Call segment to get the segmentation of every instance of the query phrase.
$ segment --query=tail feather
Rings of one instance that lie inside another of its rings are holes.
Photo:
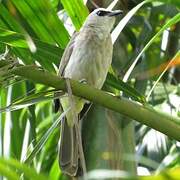
[[[59,152],[59,161],[62,172],[71,176],[76,176],[78,169],[79,165],[79,154],[78,149],[77,138],[75,129],[74,125],[73,127],[68,126],[67,121],[66,119],[63,119],[61,125],[61,136]]]

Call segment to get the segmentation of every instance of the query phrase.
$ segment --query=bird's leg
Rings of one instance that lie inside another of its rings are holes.
[[[80,83],[87,84],[87,80],[86,79],[83,79],[79,80]],[[87,100],[85,100],[85,103],[89,104],[90,102]],[[82,99],[80,96],[79,99]]]
[[[87,179],[86,175],[87,176],[86,166],[84,154],[82,145],[82,141],[80,128],[78,120],[78,114],[76,112],[75,102],[73,96],[71,87],[69,79],[66,79],[67,90],[70,104],[71,108],[71,112],[73,113],[73,119],[75,127],[77,139],[78,143],[77,141],[79,151],[80,163],[81,161],[83,172],[84,178],[85,180]]]

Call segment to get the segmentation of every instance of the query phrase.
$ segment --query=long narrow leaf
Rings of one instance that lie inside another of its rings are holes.
[[[36,0],[29,1],[23,0],[25,1],[16,0],[12,0],[12,1],[15,6],[20,12],[24,18],[26,18],[27,21],[31,27],[38,36],[39,37],[46,42],[52,42],[50,43],[56,42],[63,48],[64,48],[69,40],[69,35],[61,21],[58,18],[53,9],[48,1],[46,1],[46,3],[42,0],[34,1]]]
[[[67,111],[63,112],[60,116],[52,125],[48,130],[38,142],[32,151],[28,156],[27,158],[23,160],[26,163],[30,163],[36,155],[42,148],[43,146],[46,142],[48,138],[52,133],[57,126],[58,126],[60,122],[64,117],[66,114],[70,109],[67,109]]]
[[[139,4],[130,11],[128,12],[126,16],[122,19],[116,27],[111,34],[111,36],[113,44],[114,44],[118,37],[121,32],[125,26],[132,17],[138,10],[139,9],[145,4],[151,1],[152,0],[147,0],[145,1],[144,1]]]
[[[122,81],[119,79],[118,79],[111,74],[109,73],[108,75],[105,83],[110,86],[124,92],[125,93],[129,96],[138,101],[142,103],[145,102],[145,98],[135,89]]]
[[[32,58],[34,57],[45,69],[44,65],[47,64],[47,66],[52,66],[52,62],[53,63],[57,65],[59,64],[59,60],[62,55],[63,51],[62,49],[52,44],[47,43],[34,38],[32,38],[33,41],[36,47],[36,52],[30,52],[29,46],[26,40],[26,38],[24,34],[18,33],[14,31],[9,31],[11,30],[5,29],[0,27],[0,43],[7,45],[13,48],[15,48],[22,52],[25,52],[26,56],[24,55],[22,59],[22,60],[26,65],[27,63],[27,59],[26,57],[28,52]],[[42,60],[43,58],[43,62]]]
[[[155,82],[148,94],[146,98],[147,102],[148,101],[151,94],[157,85],[160,80],[164,74],[168,69],[173,62],[178,59],[179,59],[179,64],[180,62],[180,50],[167,65],[163,71]]]
[[[0,166],[0,175],[9,179],[10,180],[19,180],[19,178],[18,174],[13,171],[15,170],[10,170],[7,168],[7,164],[6,163],[2,163],[1,161]]]
[[[76,30],[79,30],[86,18],[89,13],[88,14],[88,10],[86,6],[84,5],[82,0],[61,0],[61,4],[62,3],[64,7],[71,19],[73,23],[76,28]]]
[[[15,100],[9,105],[6,107],[0,108],[0,113],[4,112],[13,111],[20,109],[21,109],[31,106],[40,102],[51,100],[54,98],[57,98],[57,96],[54,95],[55,91],[56,90],[50,90],[48,91],[35,93],[31,95],[27,95],[19,98]],[[58,94],[58,98],[59,97],[60,93],[59,91]],[[63,95],[63,92],[60,94]]]
[[[8,160],[1,158],[0,159],[0,165],[4,165],[5,168],[6,166],[6,170],[10,167],[13,168],[8,174],[9,175],[5,177],[8,177],[9,176],[8,180],[9,179],[20,179],[22,173],[26,177],[28,177],[28,179],[32,179],[47,180],[48,178],[41,174],[38,174],[34,169],[29,167],[26,165],[21,163],[14,159],[10,159]],[[19,176],[16,174],[14,172],[15,169],[19,171],[20,171],[21,174]],[[0,167],[0,173],[4,173],[5,171],[2,171]],[[10,173],[11,171],[11,175]],[[14,178],[13,176],[14,174]]]
[[[130,75],[138,61],[141,56],[148,48],[154,41],[156,38],[162,34],[164,30],[179,22],[180,20],[180,13],[179,13],[172,18],[157,32],[146,45],[138,55],[131,66],[130,67],[126,73],[123,79],[124,82],[128,82],[127,81]]]

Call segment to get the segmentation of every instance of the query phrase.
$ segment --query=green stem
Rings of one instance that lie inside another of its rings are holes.
[[[96,104],[99,104],[109,109],[113,110],[129,117],[154,129],[155,129],[179,141],[180,141],[180,118],[174,117],[162,112],[158,111],[154,109],[148,105],[141,105],[125,98],[120,98],[114,97],[106,92],[101,90],[96,89],[86,84],[80,83],[74,80],[70,80],[72,91],[74,95],[84,98]],[[65,80],[55,75],[45,71],[39,69],[35,66],[20,66],[12,70],[12,73],[26,78],[35,82],[43,84],[52,87],[56,89],[60,89],[67,92]]]

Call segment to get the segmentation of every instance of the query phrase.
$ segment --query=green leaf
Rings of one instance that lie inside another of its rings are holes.
[[[50,170],[49,177],[51,179],[55,180],[59,180],[59,178],[61,174],[59,167],[58,159],[55,159],[55,160]]]
[[[150,40],[145,46],[142,50],[138,55],[131,66],[130,67],[126,73],[123,79],[126,82],[128,79],[130,75],[138,61],[141,56],[149,47],[154,41],[155,39],[163,33],[163,31],[175,24],[179,22],[180,20],[180,13],[179,13],[172,18],[157,32]]]
[[[45,176],[41,174],[38,174],[34,169],[29,167],[26,165],[21,163],[14,159],[10,159],[6,160],[7,159],[0,158],[0,167],[2,166],[3,167],[7,167],[5,168],[0,168],[0,175],[1,174],[7,177],[11,180],[16,179],[20,179],[20,178],[23,173],[25,177],[29,179],[48,180],[46,179],[49,179]],[[15,172],[14,174],[15,170],[15,169],[19,171],[20,173],[18,176]],[[12,168],[10,171],[9,168]]]
[[[82,0],[61,0],[61,4],[62,3],[64,7],[71,19],[77,31],[80,29],[85,20],[89,13],[87,7],[84,5]]]
[[[20,25],[14,18],[14,17],[10,15],[9,11],[7,9],[3,4],[4,3],[0,3],[0,10],[1,14],[0,12],[1,22],[2,20],[1,25],[2,23],[7,25],[5,26],[9,28],[9,29],[13,29],[13,30],[18,32],[22,32],[23,29]]]
[[[26,16],[28,21],[31,25],[32,29],[30,30],[27,26],[22,27],[19,23],[26,24],[28,23],[24,19],[19,17],[17,22],[16,17],[17,19],[17,12],[16,8],[12,4],[9,11],[1,2],[0,7],[1,12],[0,15],[0,26],[1,30],[0,43],[1,44],[12,46],[11,51],[17,56],[26,64],[32,64],[35,60],[39,62],[46,70],[54,71],[53,63],[57,65],[59,64],[59,60],[62,54],[63,50],[55,45],[56,41],[64,49],[69,40],[69,36],[64,26],[50,6],[51,5],[47,6],[45,10],[44,8],[42,14],[40,8],[38,5],[40,2],[40,0],[34,9],[30,9],[33,16],[28,18],[28,16],[32,15],[27,13],[29,12],[24,12],[25,8],[20,10],[25,14],[22,15]],[[25,1],[16,1],[17,5],[21,5],[17,8],[24,8],[23,3],[24,5]],[[43,20],[37,19],[37,10]],[[44,38],[43,31],[41,31],[41,27],[46,30],[45,36]],[[15,14],[11,14],[12,12],[12,6]],[[35,34],[40,36],[33,38]],[[32,8],[27,4],[25,5],[29,8]],[[36,19],[31,19],[34,16],[36,16]],[[29,1],[29,3],[33,3],[35,1]],[[41,22],[41,26],[39,26],[39,21]],[[41,0],[41,1],[44,5],[44,1]],[[33,27],[35,30],[35,33],[33,31]],[[33,51],[31,50],[33,45]],[[36,29],[36,25],[38,28]]]
[[[38,1],[34,0],[28,1],[30,0],[22,0],[24,1],[16,0],[12,0],[12,1],[15,6],[26,20],[27,22],[37,35],[42,40],[46,42],[52,42],[50,43],[56,42],[61,48],[65,48],[69,40],[69,35],[65,28],[63,24],[59,19],[51,5],[49,1],[39,0]]]
[[[42,149],[43,146],[46,142],[50,135],[54,132],[55,128],[59,125],[60,121],[63,119],[66,114],[70,109],[67,109],[67,111],[63,112],[60,116],[51,126],[48,130],[43,136],[37,143],[33,150],[32,151],[24,161],[26,163],[30,163],[41,149]]]
[[[49,90],[47,91],[43,91],[35,93],[29,95],[27,94],[23,96],[22,96],[19,98],[14,100],[11,104],[6,107],[0,108],[0,112],[3,113],[1,112],[13,111],[24,108],[28,107],[41,102],[51,100],[56,97],[54,94],[56,91],[54,90]],[[59,91],[58,92],[59,94]]]
[[[24,38],[22,39],[21,35],[15,32],[6,30],[0,28],[0,39],[1,43],[4,43],[10,46],[15,47],[25,48],[28,49],[28,45],[26,41],[25,42]]]
[[[128,12],[126,16],[122,18],[122,19],[119,23],[115,28],[111,34],[111,36],[113,44],[114,44],[117,39],[119,36],[119,35],[125,26],[135,13],[145,4],[153,0],[146,0],[142,2],[136,6],[131,10]]]
[[[178,0],[159,0],[154,2],[157,3],[158,1],[168,4],[172,5],[173,4],[177,6],[178,7],[180,7],[180,1]]]
[[[24,34],[18,33],[14,31],[9,31],[11,30],[5,29],[0,27],[0,45],[2,42],[2,44],[10,46],[12,48],[11,50],[18,50],[18,52],[21,52],[22,58],[21,58],[24,63],[27,64],[28,64],[27,58],[26,58],[28,53],[32,58],[34,58],[46,69],[51,69],[53,63],[57,65],[59,64],[59,60],[62,55],[63,51],[62,49],[52,44],[47,43],[34,38],[31,39],[36,49],[35,52],[31,52],[29,43],[26,35]],[[18,56],[20,55],[16,52],[14,53]]]
[[[143,97],[136,89],[135,89],[126,83],[125,83],[121,80],[116,78],[116,77],[109,73],[108,72],[107,78],[105,83],[110,86],[124,92],[126,94],[136,100],[142,103],[146,102],[145,101],[144,95]]]
[[[159,76],[150,90],[146,98],[148,102],[150,96],[155,88],[162,77],[166,71],[167,71],[171,64],[173,64],[173,62],[179,58],[180,60],[180,51],[178,51],[174,57],[172,59],[167,65]]]
[[[0,162],[0,175],[2,175],[4,177],[8,178],[10,180],[19,180],[19,178],[18,174],[14,172],[14,169],[13,171],[7,168],[7,164],[5,163]]]

